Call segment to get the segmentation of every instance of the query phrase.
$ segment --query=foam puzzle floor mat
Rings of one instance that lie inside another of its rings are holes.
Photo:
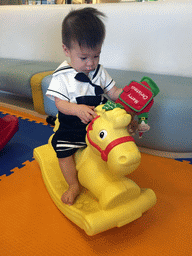
[[[78,256],[82,255],[89,256],[125,256],[129,255],[134,256],[138,256],[142,255],[149,256],[192,256],[192,250],[191,240],[192,232],[192,206],[191,202],[192,194],[192,166],[189,161],[185,160],[179,161],[149,155],[142,153],[142,159],[141,164],[137,170],[128,176],[141,187],[149,187],[155,191],[157,198],[157,204],[149,210],[139,219],[120,228],[115,228],[91,237],[65,217],[57,208],[50,197],[43,182],[41,171],[37,162],[31,158],[24,161],[20,161],[18,166],[15,166],[8,174],[4,173],[1,177],[0,184],[0,254],[2,256]],[[43,125],[42,120],[36,120],[35,123],[39,124],[46,128],[46,121]],[[30,117],[29,123],[34,122],[35,118]]]
[[[53,127],[49,126],[44,119],[35,117],[29,114],[23,113],[0,107],[0,116],[1,118],[8,114],[16,115],[19,119],[19,129],[8,143],[3,149],[0,153],[0,176],[4,174],[6,175],[10,175],[12,169],[16,167],[21,168],[23,163],[28,160],[31,161],[33,160],[33,150],[35,147],[43,145],[47,143],[48,139],[53,133]]]

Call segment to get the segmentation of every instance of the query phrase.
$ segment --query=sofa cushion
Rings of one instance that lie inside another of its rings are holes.
[[[52,62],[46,61],[32,61],[28,60],[8,59],[0,58],[0,90],[13,93],[32,98],[32,94],[31,89],[30,80],[33,75],[40,72],[47,71],[55,70],[58,67],[59,63]]]

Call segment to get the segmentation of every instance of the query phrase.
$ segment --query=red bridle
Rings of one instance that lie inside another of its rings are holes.
[[[101,154],[101,158],[105,161],[109,160],[108,159],[108,155],[111,150],[116,146],[123,143],[133,141],[134,143],[134,140],[132,136],[127,136],[119,138],[115,140],[108,144],[106,148],[104,149],[106,150],[103,150],[95,143],[91,140],[89,132],[91,130],[93,130],[93,125],[94,121],[100,117],[101,116],[98,116],[96,117],[92,120],[88,126],[87,131],[87,138],[90,144],[98,150]]]

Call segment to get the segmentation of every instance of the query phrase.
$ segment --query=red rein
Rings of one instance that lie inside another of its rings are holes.
[[[91,140],[89,133],[90,130],[93,130],[93,124],[96,119],[100,117],[101,116],[98,116],[96,117],[92,120],[88,126],[87,131],[87,137],[90,144],[98,150],[101,154],[101,158],[105,161],[109,160],[108,159],[108,155],[111,150],[116,146],[123,143],[133,141],[134,143],[134,140],[132,136],[127,136],[119,138],[115,140],[108,144],[106,148],[104,149],[106,150],[103,150],[95,143]]]

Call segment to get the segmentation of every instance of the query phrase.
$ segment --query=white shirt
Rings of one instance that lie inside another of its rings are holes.
[[[90,83],[86,82],[81,82],[75,79],[75,77],[78,72],[73,69],[65,60],[56,70],[53,75],[52,78],[51,82],[47,90],[46,95],[54,101],[55,97],[59,98],[59,99],[68,101],[73,103],[77,103],[76,98],[87,95],[85,96],[95,96],[95,89]],[[90,72],[89,74],[89,78],[93,84],[100,86],[104,91],[104,93],[108,92],[115,84],[115,82],[103,67],[102,65],[98,65],[98,66],[95,70]]]

